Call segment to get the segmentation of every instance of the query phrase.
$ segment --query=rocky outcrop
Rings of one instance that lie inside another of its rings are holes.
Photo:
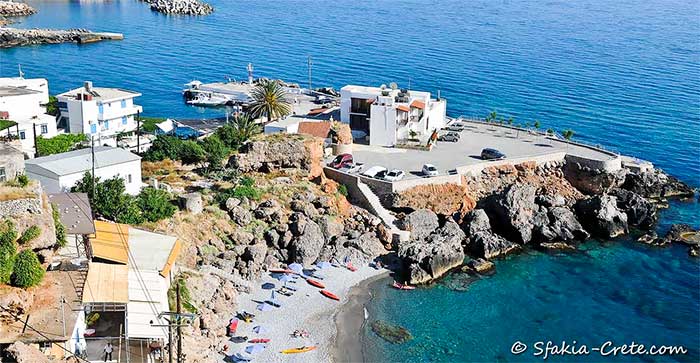
[[[578,163],[571,162],[567,162],[563,168],[564,175],[567,181],[577,189],[586,194],[591,195],[598,195],[607,193],[616,188],[620,187],[625,180],[626,170],[624,169],[614,172],[610,172],[602,170],[588,168]]]
[[[5,351],[9,356],[12,361],[18,363],[49,363],[56,362],[55,360],[51,360],[36,347],[25,344],[20,341],[17,341],[7,347]]]
[[[645,229],[651,228],[657,222],[657,206],[634,192],[623,189],[616,189],[611,192],[611,195],[615,196],[617,201],[617,207],[626,213],[629,225]]]
[[[509,239],[522,244],[530,243],[532,236],[532,231],[534,227],[533,221],[539,208],[535,202],[536,192],[536,188],[530,184],[513,184],[505,189],[502,193],[489,197],[479,203],[488,215],[491,221],[493,226],[497,226],[496,231],[500,234]]]
[[[0,48],[6,48],[20,46],[44,44],[54,44],[70,42],[77,42],[82,43],[98,41],[109,39],[118,39],[118,37],[107,36],[106,34],[100,34],[84,29],[57,30],[45,29],[28,29],[6,28],[0,28]]]
[[[571,210],[565,207],[551,207],[546,212],[546,217],[543,222],[534,227],[534,239],[541,244],[556,241],[584,240],[589,237],[589,233],[585,230]]]
[[[299,213],[294,213],[290,219],[290,229],[295,236],[292,240],[289,246],[289,260],[300,263],[304,265],[309,265],[317,261],[325,242],[324,236],[321,229],[318,224]]]
[[[319,139],[310,138],[297,135],[286,137],[279,137],[274,135],[265,138],[247,143],[238,154],[232,155],[228,162],[229,167],[236,168],[241,172],[260,172],[267,173],[284,169],[299,171],[307,175],[309,179],[313,179],[321,175],[322,171],[323,141]]]
[[[687,245],[692,246],[696,246],[700,245],[700,232],[687,224],[673,224],[662,240],[665,244],[672,243],[678,243]]]
[[[488,259],[504,255],[519,249],[519,245],[509,241],[502,237],[492,232],[489,217],[483,209],[475,209],[465,216],[462,228],[466,232],[465,247],[466,252],[475,257]]]
[[[627,174],[621,187],[637,194],[645,198],[659,198],[677,196],[694,196],[694,190],[687,185],[675,178],[666,174],[663,171],[656,169],[651,170],[638,173],[629,173]]]
[[[400,243],[398,250],[398,256],[402,261],[407,282],[411,284],[419,284],[428,283],[440,277],[452,269],[461,265],[465,257],[462,245],[465,239],[465,234],[455,222],[447,221],[444,225],[433,230],[428,235],[424,234],[438,217],[432,212],[423,210],[411,213],[419,213],[413,216],[414,226],[416,220],[424,221],[420,225],[420,232],[417,236],[412,233],[411,241]]]
[[[627,215],[618,209],[617,204],[617,200],[614,196],[606,195],[601,195],[582,200],[575,205],[575,209],[580,220],[585,229],[596,236],[604,238],[613,238],[625,234],[628,230],[628,226]]]
[[[436,230],[439,225],[438,217],[435,212],[427,209],[419,209],[405,216],[399,220],[399,228],[409,232],[410,230],[412,239],[419,240],[423,240]]]
[[[198,0],[140,0],[149,3],[151,10],[166,14],[191,15],[207,15],[213,13],[214,9],[211,5]]]
[[[22,2],[8,1],[0,1],[0,17],[12,17],[27,16],[35,14],[37,12],[34,8],[27,4]]]
[[[476,202],[467,190],[465,186],[448,183],[449,184],[427,185],[422,185],[414,187],[398,193],[387,194],[383,203],[393,209],[402,210],[407,208],[412,210],[425,209],[429,209],[438,214],[451,216],[456,214],[459,215],[464,215],[476,206]]]

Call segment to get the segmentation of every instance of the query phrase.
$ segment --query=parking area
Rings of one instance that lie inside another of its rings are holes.
[[[553,158],[561,157],[564,153],[592,160],[598,160],[603,161],[615,158],[615,156],[595,149],[558,140],[549,138],[543,135],[495,125],[465,122],[465,129],[460,132],[461,136],[459,142],[448,142],[438,141],[431,151],[425,151],[371,146],[355,144],[353,148],[353,156],[356,163],[364,163],[364,170],[373,166],[382,166],[388,169],[399,169],[406,172],[406,179],[422,177],[421,169],[424,164],[432,164],[436,166],[440,175],[445,175],[459,167],[487,165],[499,162],[481,160],[480,153],[483,148],[495,148],[506,155],[505,163],[509,161],[518,163],[530,160],[541,160],[549,155]]]

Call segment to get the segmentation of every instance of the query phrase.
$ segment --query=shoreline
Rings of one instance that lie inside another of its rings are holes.
[[[382,279],[389,277],[390,272],[388,271],[381,274],[366,279],[351,288],[347,296],[347,300],[338,310],[335,316],[336,333],[332,341],[333,351],[331,355],[331,362],[364,362],[365,360],[362,344],[362,330],[366,322],[364,315],[364,309],[367,304],[373,297],[368,289],[371,285]]]

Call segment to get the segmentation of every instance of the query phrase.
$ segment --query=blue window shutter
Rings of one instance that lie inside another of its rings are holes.
[[[127,107],[126,104],[126,100],[122,100],[121,102],[121,106],[122,108],[126,108]]]
[[[101,103],[98,107],[98,111],[100,114],[103,113],[104,109],[103,103],[102,105]]]
[[[107,119],[104,123],[105,129],[109,129],[109,122]]]
[[[90,125],[91,133],[95,134],[97,131],[97,126],[96,124],[92,124]]]
[[[125,125],[127,124],[127,117],[125,116],[123,117],[122,118],[122,124]]]

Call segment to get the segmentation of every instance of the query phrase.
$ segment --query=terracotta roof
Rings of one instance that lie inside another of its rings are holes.
[[[298,133],[301,134],[309,135],[322,138],[327,138],[331,128],[331,122],[300,122],[298,128]]]
[[[425,107],[425,103],[421,101],[417,100],[414,100],[410,105],[410,106],[415,108],[424,109]]]
[[[405,112],[409,112],[410,110],[411,109],[407,106],[403,105],[399,105],[398,107],[397,105],[397,109]]]

